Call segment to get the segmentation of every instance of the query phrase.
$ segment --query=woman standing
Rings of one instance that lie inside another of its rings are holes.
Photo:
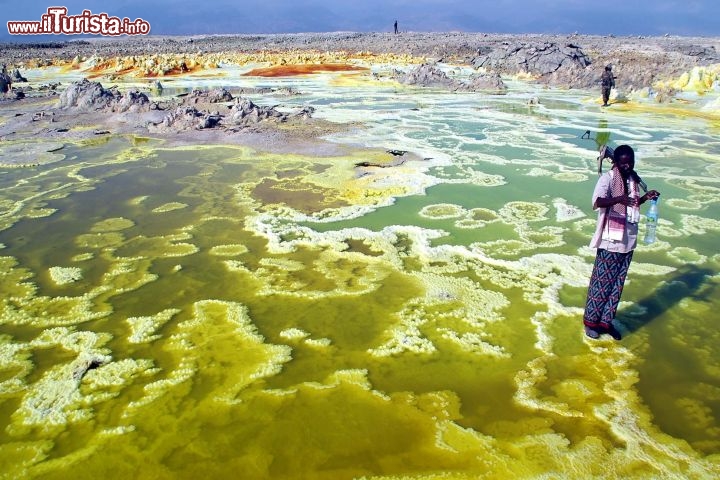
[[[634,151],[629,145],[621,145],[614,150],[612,170],[600,176],[593,192],[593,209],[598,211],[596,230],[590,246],[598,249],[589,285],[584,317],[585,334],[591,338],[599,338],[602,333],[607,333],[617,340],[621,340],[621,334],[612,324],[620,299],[627,274],[637,242],[639,214],[639,206],[649,200],[658,198],[659,192],[651,190],[639,197],[640,179],[634,170],[635,160]]]

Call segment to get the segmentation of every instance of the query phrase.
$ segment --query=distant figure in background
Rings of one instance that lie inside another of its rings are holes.
[[[394,33],[397,34],[398,34],[398,24],[397,20],[395,20],[394,25]]]
[[[610,96],[611,89],[615,87],[615,77],[612,73],[612,67],[608,65],[605,69],[601,77],[601,86],[602,90],[603,106],[608,106],[608,103]]]
[[[657,199],[660,194],[655,190],[650,190],[641,196],[638,190],[644,185],[634,169],[635,162],[634,151],[629,145],[620,145],[612,153],[613,168],[599,177],[592,196],[593,209],[598,211],[596,230],[589,246],[597,249],[595,261],[589,284],[583,320],[585,333],[589,338],[598,339],[602,333],[608,334],[616,340],[621,340],[621,334],[612,324],[616,313],[628,271],[637,243],[639,212],[639,206],[648,200]]]

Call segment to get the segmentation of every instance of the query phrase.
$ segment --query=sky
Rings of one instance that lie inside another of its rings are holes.
[[[535,33],[617,35],[641,35],[720,36],[720,0],[607,0],[599,1],[577,0],[244,0],[204,0],[198,1],[170,0],[49,0],[45,3],[37,0],[0,0],[0,38],[4,41],[20,41],[20,36],[8,34],[7,21],[39,21],[49,6],[66,6],[70,15],[80,15],[84,10],[132,20],[141,18],[150,24],[150,34],[167,35],[246,34],[347,31],[364,32],[391,32],[397,19],[400,31],[430,32],[451,31],[500,33]],[[37,35],[23,40],[41,41],[50,39],[48,35]]]

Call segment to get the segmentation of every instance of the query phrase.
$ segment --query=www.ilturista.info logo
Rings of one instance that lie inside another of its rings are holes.
[[[147,35],[150,31],[150,24],[141,18],[131,21],[127,18],[121,19],[104,13],[94,14],[89,10],[85,10],[79,15],[67,15],[67,7],[49,7],[46,14],[42,15],[40,21],[7,21],[8,32],[12,35],[63,34],[73,35],[78,34],[96,34],[108,36],[131,35]]]

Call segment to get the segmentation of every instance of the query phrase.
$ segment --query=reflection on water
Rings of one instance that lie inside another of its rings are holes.
[[[315,104],[318,116],[339,121],[365,121],[366,127],[333,138],[358,147],[354,154],[336,158],[271,155],[237,147],[163,148],[160,142],[124,138],[64,148],[65,159],[44,166],[0,171],[0,393],[0,465],[7,478],[127,477],[132,478],[217,478],[242,472],[243,478],[535,478],[546,475],[568,478],[711,478],[720,474],[720,340],[713,321],[720,306],[718,291],[718,141],[690,116],[685,120],[595,107],[578,93],[540,91],[515,83],[507,95],[452,94],[371,84],[330,86],[331,77],[303,78],[303,94],[284,99],[287,105]],[[580,318],[594,253],[586,247],[596,221],[588,202],[595,182],[597,144],[630,142],[638,153],[638,170],[650,187],[663,191],[658,243],[637,250],[618,316],[626,335],[621,343],[583,338]],[[358,158],[375,158],[363,146],[413,151],[421,158],[395,167],[355,171]],[[537,108],[526,105],[530,96],[541,98]]]

